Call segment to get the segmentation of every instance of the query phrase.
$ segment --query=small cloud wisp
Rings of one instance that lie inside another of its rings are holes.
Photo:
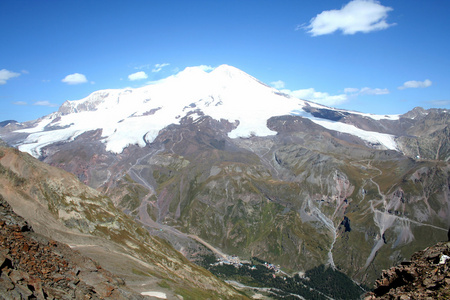
[[[82,84],[88,82],[88,81],[85,75],[83,74],[77,73],[72,74],[68,75],[63,79],[61,81],[70,85]]]
[[[160,72],[164,67],[171,65],[168,63],[164,63],[160,64],[155,64],[154,68],[152,70],[153,73],[156,73]]]
[[[148,77],[148,76],[144,71],[141,71],[128,75],[128,79],[131,81],[141,80],[149,78]]]
[[[423,81],[413,81],[415,80],[405,82],[402,86],[398,87],[398,89],[403,90],[403,89],[412,88],[426,88],[432,85],[432,81],[428,79],[427,79]]]
[[[3,70],[0,70],[0,85],[3,85],[7,83],[7,79],[8,80],[12,78],[17,77],[21,75],[20,73],[13,72],[5,69],[1,69]]]

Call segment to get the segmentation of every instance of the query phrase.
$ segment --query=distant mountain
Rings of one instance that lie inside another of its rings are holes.
[[[0,127],[4,127],[11,124],[14,124],[19,123],[17,121],[13,120],[8,120],[0,122]]]
[[[176,75],[139,89],[107,90],[97,91],[83,99],[64,103],[57,112],[37,120],[0,128],[0,138],[47,163],[73,173],[82,181],[111,198],[116,207],[141,223],[152,235],[161,237],[191,260],[199,262],[205,247],[219,254],[234,254],[243,259],[254,257],[279,265],[286,272],[304,272],[324,264],[343,272],[358,282],[371,285],[383,269],[388,268],[426,246],[445,239],[450,220],[449,163],[450,153],[449,114],[446,110],[417,108],[403,115],[382,116],[330,108],[283,94],[234,67],[223,65],[208,74],[199,68],[188,68]]]

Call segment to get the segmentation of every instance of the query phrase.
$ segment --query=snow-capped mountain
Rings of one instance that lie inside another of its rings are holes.
[[[19,148],[39,158],[42,147],[56,142],[69,141],[86,132],[101,129],[103,141],[106,145],[106,149],[115,153],[121,153],[126,146],[136,144],[142,146],[153,141],[160,130],[171,124],[178,124],[180,119],[187,115],[195,119],[200,112],[217,120],[223,119],[235,124],[235,128],[228,134],[230,138],[255,136],[265,136],[277,134],[267,127],[267,121],[270,117],[285,115],[298,115],[309,119],[325,128],[354,135],[374,145],[379,145],[387,149],[398,149],[393,135],[360,129],[353,125],[316,117],[303,108],[319,110],[332,110],[330,108],[284,94],[275,89],[264,84],[239,69],[226,65],[221,65],[208,74],[199,67],[190,67],[175,75],[140,88],[113,89],[96,91],[84,99],[65,102],[58,111],[37,121],[29,128],[17,130],[17,133],[29,134],[25,140],[20,141]],[[359,116],[376,120],[383,119],[397,119],[399,116],[380,116],[365,114],[351,113]]]
[[[450,113],[445,110],[416,108],[406,114],[395,116],[380,116],[335,109],[286,95],[233,67],[223,65],[208,73],[197,67],[186,69],[178,74],[140,88],[98,91],[81,100],[67,101],[54,113],[37,120],[23,123],[8,121],[0,122],[0,138],[47,163],[75,174],[81,181],[111,197],[115,205],[135,219],[153,234],[165,239],[190,259],[197,261],[199,250],[211,247],[222,252],[247,258],[256,257],[279,265],[290,273],[310,270],[324,263],[343,271],[355,280],[370,285],[379,273],[412,253],[446,237],[450,218],[449,162],[450,158]]]

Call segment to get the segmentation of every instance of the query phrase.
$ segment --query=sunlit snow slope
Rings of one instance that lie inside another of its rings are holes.
[[[24,129],[19,131],[30,134],[18,148],[35,156],[40,156],[40,149],[49,144],[73,139],[87,131],[101,129],[107,151],[119,153],[130,144],[144,145],[153,141],[160,130],[171,124],[176,124],[187,114],[199,110],[217,120],[224,119],[240,125],[228,134],[231,138],[246,137],[251,135],[264,136],[276,134],[267,128],[266,123],[270,117],[290,114],[301,115],[328,129],[353,134],[371,143],[380,144],[389,149],[397,149],[393,136],[359,129],[351,125],[315,118],[302,110],[303,106],[314,106],[318,108],[326,108],[320,105],[283,94],[277,90],[262,83],[239,69],[226,65],[221,65],[208,74],[199,67],[190,67],[179,73],[157,82],[140,88],[115,90],[100,90],[81,100],[65,102],[58,111],[39,120],[33,128]]]

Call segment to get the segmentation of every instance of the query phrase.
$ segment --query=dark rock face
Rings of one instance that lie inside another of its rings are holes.
[[[124,290],[124,281],[114,276],[93,261],[83,256],[66,245],[46,238],[33,232],[33,231],[24,219],[14,213],[7,202],[0,196],[0,299],[101,299],[105,298],[114,299],[144,299],[140,295]]]
[[[345,232],[349,232],[351,231],[350,220],[347,216],[345,216],[343,221],[341,223],[342,226],[344,226]]]
[[[314,117],[326,119],[334,121],[339,121],[349,115],[349,113],[345,112],[338,111],[330,109],[322,109],[309,106],[307,106],[302,109],[305,111],[311,113]]]
[[[376,282],[374,291],[366,296],[366,300],[373,299],[450,299],[450,243],[439,243],[432,247],[427,248],[414,254],[410,261],[404,262],[400,265],[384,271],[381,276]]]
[[[14,120],[4,120],[6,121],[1,121],[0,123],[0,127],[5,127],[7,125],[11,124],[15,124],[18,122]]]

